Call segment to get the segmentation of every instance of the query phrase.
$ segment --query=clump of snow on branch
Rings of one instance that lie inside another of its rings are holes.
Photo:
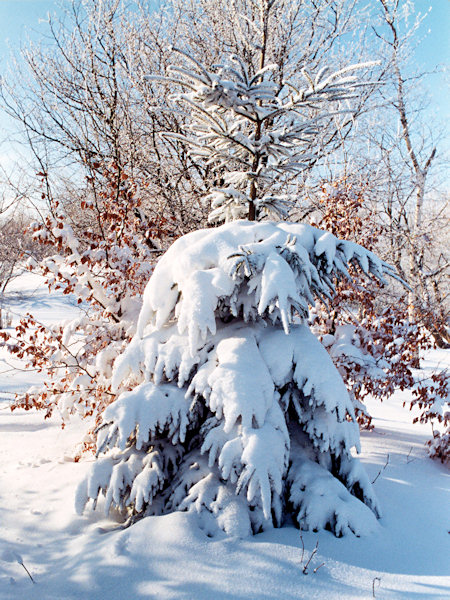
[[[106,512],[113,506],[128,512],[131,519],[178,510],[197,511],[206,532],[212,536],[220,529],[240,537],[282,523],[289,513],[303,529],[329,528],[339,536],[351,531],[359,535],[374,530],[380,510],[368,479],[351,450],[359,451],[359,432],[351,399],[327,352],[305,324],[310,302],[334,295],[333,280],[348,277],[349,263],[383,282],[383,274],[394,275],[392,268],[366,249],[308,225],[285,223],[252,223],[240,221],[213,229],[196,231],[177,240],[159,262],[145,290],[136,335],[114,365],[113,387],[119,398],[104,411],[98,433],[97,448],[98,460],[78,490],[77,508],[81,512],[90,499],[96,504],[99,496],[106,495]]]

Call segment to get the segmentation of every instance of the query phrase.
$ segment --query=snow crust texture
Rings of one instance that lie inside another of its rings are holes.
[[[380,510],[368,478],[351,450],[359,451],[359,433],[352,402],[326,350],[304,324],[310,303],[332,295],[335,277],[348,277],[347,264],[354,263],[365,273],[383,281],[383,274],[394,275],[391,267],[357,244],[337,239],[331,234],[303,224],[234,222],[218,228],[193,232],[175,242],[158,264],[146,288],[136,334],[126,351],[115,362],[113,379],[118,399],[105,410],[98,434],[97,460],[77,491],[77,508],[80,513],[91,499],[95,505],[100,494],[106,495],[106,511],[113,507],[130,514],[130,519],[180,510],[199,513],[201,526],[212,537],[220,530],[240,537],[282,524],[289,514],[303,530],[328,528],[339,536],[352,532],[359,536],[376,530]]]

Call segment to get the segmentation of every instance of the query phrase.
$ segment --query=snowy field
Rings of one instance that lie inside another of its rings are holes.
[[[0,599],[53,600],[79,599],[96,600],[181,599],[185,600],[298,599],[401,598],[409,600],[450,598],[450,479],[448,469],[427,458],[424,442],[430,437],[430,426],[412,425],[412,414],[401,407],[408,394],[398,393],[387,402],[368,406],[374,416],[375,432],[362,432],[362,460],[375,488],[384,513],[377,532],[366,538],[347,537],[338,539],[326,531],[303,533],[304,552],[302,562],[302,540],[298,530],[290,525],[243,540],[227,538],[210,540],[197,526],[196,515],[183,513],[147,518],[128,529],[121,531],[111,519],[105,519],[100,510],[78,517],[74,510],[75,490],[93,459],[89,456],[76,464],[72,459],[89,423],[76,420],[63,431],[57,418],[45,421],[40,414],[21,411],[10,412],[8,405],[14,391],[23,391],[40,380],[38,374],[12,369],[19,366],[1,353],[0,363]],[[49,295],[36,276],[27,274],[14,281],[9,290],[9,305],[15,319],[29,310],[45,323],[68,319],[78,310],[67,297],[53,293]],[[450,362],[450,351],[433,351],[427,358],[425,368]],[[318,549],[304,574],[303,569],[317,543]]]

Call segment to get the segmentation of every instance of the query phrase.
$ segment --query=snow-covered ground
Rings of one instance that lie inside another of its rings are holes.
[[[411,413],[401,407],[408,393],[398,393],[387,402],[368,405],[374,417],[375,431],[362,433],[362,460],[375,486],[383,511],[378,532],[366,538],[347,537],[338,539],[328,532],[304,532],[302,536],[305,549],[302,563],[302,541],[299,530],[289,526],[242,540],[229,538],[209,539],[197,526],[196,515],[183,513],[147,518],[125,530],[117,529],[117,525],[99,511],[78,517],[73,509],[75,490],[93,458],[89,457],[77,463],[72,460],[80,440],[90,424],[76,419],[62,431],[57,417],[44,421],[40,414],[22,411],[9,412],[8,404],[13,392],[25,389],[39,380],[39,374],[12,370],[15,365],[2,353],[0,357],[0,599],[57,600],[181,599],[186,600],[290,599],[401,598],[408,600],[450,598],[450,479],[448,469],[427,458],[424,444],[430,434],[430,426],[412,425]],[[47,292],[34,275],[25,275],[14,281],[9,291],[9,306],[15,317],[29,310],[45,323],[71,318],[77,309],[66,296]],[[426,367],[449,362],[450,352],[436,351],[428,356]],[[302,570],[317,542],[318,550],[304,575]]]

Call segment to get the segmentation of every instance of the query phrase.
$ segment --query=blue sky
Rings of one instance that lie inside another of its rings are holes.
[[[25,40],[28,31],[34,37],[45,31],[45,20],[48,12],[54,13],[58,8],[58,3],[53,0],[0,0],[0,48],[1,64],[3,64],[9,53],[8,43],[11,47],[16,48],[20,45],[21,41]]]
[[[427,85],[431,93],[431,107],[439,113],[443,120],[450,120],[450,17],[450,0],[416,0],[415,5],[420,12],[424,13],[431,9],[424,22],[421,32],[422,37],[415,53],[415,59],[420,70],[431,71],[437,67],[446,68],[446,71],[428,77]]]
[[[450,0],[416,0],[414,4],[417,10],[424,13],[432,9],[421,32],[423,38],[415,54],[415,61],[420,69],[431,71],[439,65],[447,65],[447,73],[441,73],[428,77],[426,81],[426,86],[430,94],[430,114],[445,123],[450,121],[450,90],[449,86],[450,50],[449,34],[450,26]],[[35,39],[46,33],[46,14],[57,12],[60,3],[56,0],[0,0],[0,76],[5,68],[11,48],[17,50],[26,39],[27,35]],[[0,112],[0,141],[5,138],[9,123]],[[69,0],[63,0],[63,4],[70,4]]]

